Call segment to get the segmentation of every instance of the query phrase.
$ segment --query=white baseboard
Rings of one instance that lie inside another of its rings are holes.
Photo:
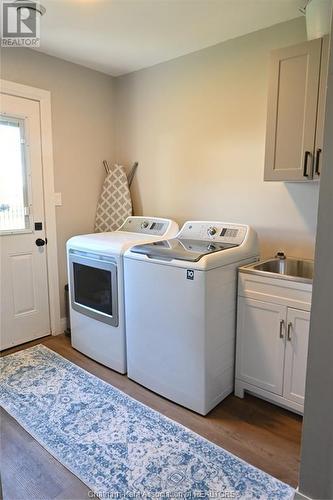
[[[61,317],[60,320],[60,331],[55,333],[52,334],[54,335],[58,335],[64,333],[67,327],[67,317]]]
[[[297,488],[294,496],[294,500],[314,500],[309,497],[299,492],[298,488]]]

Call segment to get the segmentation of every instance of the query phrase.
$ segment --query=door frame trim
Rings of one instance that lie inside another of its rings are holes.
[[[44,204],[45,218],[45,232],[48,239],[47,252],[47,267],[50,321],[51,334],[56,335],[62,333],[60,313],[60,306],[57,241],[54,181],[53,145],[52,134],[51,107],[51,92],[43,89],[28,86],[6,80],[0,79],[0,89],[1,93],[9,95],[33,100],[39,103],[41,129],[41,151],[43,175]]]

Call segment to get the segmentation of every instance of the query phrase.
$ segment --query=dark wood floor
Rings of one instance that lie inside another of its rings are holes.
[[[72,348],[68,337],[61,335],[54,337],[48,337],[2,352],[3,355],[41,343],[135,398],[219,445],[246,461],[293,486],[297,486],[299,462],[302,419],[297,415],[248,395],[242,400],[230,395],[207,416],[203,417],[170,402],[149,391],[127,378],[87,358]],[[1,417],[1,471],[4,500],[39,499],[88,499],[88,488],[48,453],[10,416],[2,410]]]

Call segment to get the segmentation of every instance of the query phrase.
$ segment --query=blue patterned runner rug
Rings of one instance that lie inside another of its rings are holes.
[[[241,460],[186,428],[138,402],[42,345],[38,345],[1,358],[1,402],[5,410],[11,415],[43,446],[57,459],[87,485],[100,498],[141,498],[150,499],[161,498],[218,499],[223,498],[275,500],[293,498],[294,492],[292,488]]]

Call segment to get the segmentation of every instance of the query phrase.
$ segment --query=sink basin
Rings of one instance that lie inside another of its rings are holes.
[[[267,276],[285,279],[307,283],[312,283],[313,277],[314,262],[310,260],[301,260],[289,258],[283,259],[274,258],[257,263],[254,263],[240,268],[243,272],[254,273],[260,275],[267,275]]]

